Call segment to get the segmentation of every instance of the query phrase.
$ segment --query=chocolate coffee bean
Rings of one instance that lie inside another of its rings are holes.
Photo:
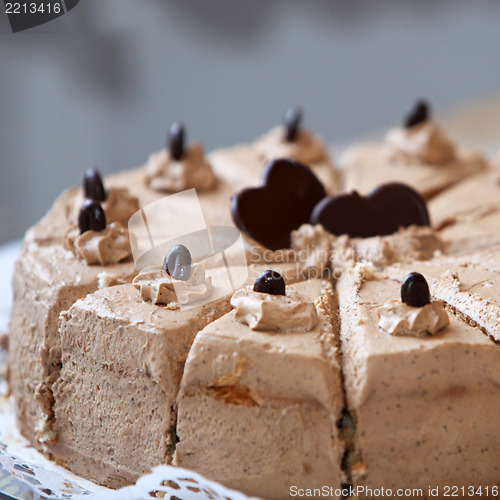
[[[410,109],[407,113],[403,121],[403,127],[407,129],[429,120],[430,116],[430,107],[428,103],[424,100],[417,100]]]
[[[84,193],[85,197],[90,198],[96,201],[101,202],[106,201],[106,192],[103,183],[102,178],[98,170],[94,168],[89,168],[85,173],[84,177],[83,184]]]
[[[266,293],[274,295],[285,295],[286,291],[285,282],[281,274],[273,270],[266,270],[260,274],[255,283],[253,289],[255,292]]]
[[[174,122],[169,129],[167,141],[167,146],[171,157],[178,161],[183,157],[185,150],[184,142],[185,140],[185,129],[184,125],[180,122]]]
[[[106,227],[106,218],[104,210],[98,201],[91,199],[86,199],[79,212],[78,223],[80,234],[82,234],[90,230],[95,231],[103,231]]]
[[[283,125],[285,129],[285,140],[288,142],[295,142],[298,136],[302,119],[303,114],[302,109],[298,106],[292,106],[287,109],[283,118]]]
[[[187,247],[181,244],[179,244],[171,248],[164,259],[163,268],[171,277],[178,280],[187,281],[191,275],[191,269],[192,257]]]
[[[428,284],[424,276],[417,272],[412,272],[406,276],[401,286],[401,299],[403,303],[413,307],[422,307],[430,303],[430,294]]]

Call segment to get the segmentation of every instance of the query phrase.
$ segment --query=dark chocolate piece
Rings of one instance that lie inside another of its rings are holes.
[[[414,103],[405,116],[403,122],[403,128],[410,128],[426,121],[430,119],[430,107],[427,101],[420,99]]]
[[[180,160],[184,154],[185,150],[184,142],[185,140],[185,129],[184,125],[180,122],[174,122],[169,129],[167,140],[167,146],[171,157],[176,160]]]
[[[102,178],[98,170],[94,168],[89,168],[85,173],[83,183],[84,193],[85,197],[90,198],[96,201],[101,202],[106,201],[106,192],[103,183]]]
[[[276,271],[272,270],[266,270],[260,274],[255,283],[253,289],[255,292],[266,293],[274,295],[285,295],[286,291],[285,282],[281,274]]]
[[[103,231],[106,227],[106,218],[104,210],[98,201],[88,198],[83,204],[80,210],[78,220],[78,224],[81,235],[82,234],[89,230],[96,231]]]
[[[401,288],[401,299],[403,303],[413,307],[422,307],[430,303],[430,296],[429,287],[427,281],[423,275],[417,272],[412,272],[406,276],[406,277],[402,283]]]
[[[298,106],[292,106],[287,109],[283,118],[283,125],[285,129],[285,140],[288,142],[295,142],[298,136],[302,119],[303,114],[302,109]]]
[[[171,277],[178,280],[187,281],[191,275],[191,265],[192,261],[191,254],[187,247],[179,243],[171,248],[164,259],[163,268]]]
[[[367,237],[392,234],[402,227],[407,227],[411,225],[430,226],[429,214],[424,199],[413,189],[405,184],[397,183],[388,183],[378,187],[366,196],[361,196],[355,191],[349,194],[344,194],[327,197],[320,201],[314,209],[310,220],[311,224],[320,224],[331,233],[335,235],[347,234],[352,237]]]
[[[261,187],[246,188],[231,197],[231,214],[236,226],[247,235],[265,247],[274,250],[290,247],[290,232],[298,228],[303,224],[309,222],[310,216],[315,205],[326,195],[325,188],[308,167],[294,160],[286,159],[276,159],[268,162],[264,167],[261,178]]]

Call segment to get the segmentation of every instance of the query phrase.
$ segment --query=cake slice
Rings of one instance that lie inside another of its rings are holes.
[[[429,289],[426,300],[422,280],[406,279],[408,270],[426,272],[426,266],[415,263],[411,267],[395,266],[387,274],[382,272],[365,281],[354,271],[345,272],[337,286],[340,306],[342,361],[347,403],[354,429],[348,460],[352,483],[361,497],[369,496],[367,488],[422,488],[423,496],[429,495],[429,488],[439,487],[442,493],[445,486],[482,487],[497,485],[500,472],[498,461],[500,442],[496,416],[500,408],[500,349],[479,329],[452,313],[437,300],[429,302]],[[402,291],[402,280],[407,284]]]
[[[174,460],[174,465],[189,468],[248,494],[278,499],[287,498],[293,493],[291,488],[340,487],[343,446],[339,439],[337,424],[343,410],[343,395],[337,343],[336,300],[328,286],[320,280],[311,280],[275,290],[256,291],[251,287],[236,292],[231,301],[236,309],[209,325],[198,334],[187,359],[178,400],[179,411],[177,429],[179,439]],[[268,284],[281,279],[278,273],[266,272],[259,277],[255,286],[267,276]]]
[[[137,272],[130,255],[126,262],[104,265],[89,265],[83,260],[78,259],[61,245],[33,246],[23,252],[16,263],[13,278],[13,288],[14,296],[10,322],[9,359],[10,381],[11,389],[16,399],[18,422],[21,432],[33,443],[41,447],[52,438],[50,428],[52,397],[51,388],[60,368],[60,345],[58,331],[58,321],[60,312],[69,308],[75,301],[109,284],[131,281]]]
[[[486,161],[481,155],[454,144],[431,119],[429,105],[423,101],[418,101],[405,119],[402,127],[389,130],[383,143],[370,143],[354,145],[345,152],[342,161],[345,168],[345,187],[347,191],[356,190],[362,194],[366,194],[380,184],[391,182],[404,182],[418,191],[424,198],[428,199],[461,180],[485,169]]]
[[[53,388],[54,399],[52,432],[54,436],[47,448],[53,457],[75,473],[110,487],[119,487],[133,482],[156,465],[169,463],[176,443],[176,397],[186,357],[197,332],[205,326],[230,310],[229,297],[220,291],[198,264],[188,265],[190,277],[183,276],[184,268],[176,257],[170,260],[167,254],[168,270],[145,270],[134,279],[134,283],[110,287],[96,292],[77,302],[61,315],[60,333],[61,343],[61,370]]]

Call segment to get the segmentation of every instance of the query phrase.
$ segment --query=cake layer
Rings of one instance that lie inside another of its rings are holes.
[[[16,264],[13,279],[14,298],[10,324],[9,363],[11,389],[16,400],[18,420],[21,431],[32,443],[40,447],[51,438],[50,426],[52,398],[51,388],[60,367],[60,344],[58,332],[58,321],[60,312],[69,308],[74,302],[110,282],[131,281],[136,274],[134,263],[130,261],[125,263],[108,266],[88,266],[60,246],[32,246],[30,251],[23,252]]]
[[[62,316],[60,329],[62,367],[54,387],[54,422],[52,428],[56,439],[46,447],[54,458],[76,473],[110,487],[118,487],[132,482],[156,465],[171,462],[171,456],[176,443],[176,397],[183,371],[184,363],[193,340],[198,331],[230,310],[228,297],[185,310],[144,302],[132,284],[110,287],[96,292],[77,302]]]
[[[343,408],[343,395],[339,362],[335,299],[320,280],[312,280],[287,287],[287,291],[296,292],[315,302],[319,320],[315,328],[307,332],[274,332],[253,330],[235,319],[235,310],[208,326],[197,335],[187,360],[178,400],[179,411],[177,431],[179,440],[173,464],[193,469],[230,487],[237,488],[249,494],[272,498],[289,498],[291,485],[300,488],[324,486],[340,487],[343,446],[339,441],[337,424]]]
[[[353,447],[349,462],[353,485],[374,488],[423,488],[426,492],[429,486],[490,486],[498,484],[500,469],[497,458],[500,452],[500,438],[494,417],[500,409],[500,350],[482,331],[450,313],[448,326],[432,336],[389,335],[379,327],[378,313],[385,303],[399,299],[402,273],[394,280],[382,274],[370,280],[360,280],[359,275],[353,272],[344,274],[338,283],[341,323],[342,361],[347,402],[355,427]],[[412,264],[411,270],[425,270]]]

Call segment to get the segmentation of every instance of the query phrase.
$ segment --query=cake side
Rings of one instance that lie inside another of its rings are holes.
[[[110,287],[92,294],[77,302],[66,312],[62,314],[60,327],[62,368],[54,385],[54,439],[46,448],[57,461],[76,473],[110,487],[119,487],[133,482],[156,465],[169,463],[176,443],[176,397],[188,351],[198,330],[228,311],[230,307],[227,298],[183,311],[143,301],[134,286],[130,284]]]
[[[111,279],[131,281],[136,273],[134,262],[105,266],[88,266],[71,255],[60,246],[42,246],[30,251],[23,252],[17,262],[13,278],[14,301],[10,319],[9,366],[11,391],[16,400],[17,415],[21,432],[38,448],[43,448],[46,442],[52,439],[51,427],[52,411],[51,407],[53,398],[51,388],[61,366],[61,350],[58,332],[58,321],[60,312],[67,309],[77,300],[98,289],[104,271]]]
[[[498,388],[500,381],[499,363],[500,351],[482,332],[449,313],[449,325],[434,335],[419,337],[408,335],[392,335],[382,330],[379,324],[379,312],[388,301],[394,301],[400,295],[400,282],[386,277],[383,272],[373,279],[362,281],[353,273],[346,273],[338,283],[341,320],[341,339],[343,370],[348,407],[355,421],[354,450],[350,463],[353,485],[374,488],[424,488],[454,484],[460,486],[482,486],[498,484],[498,430],[491,420],[500,407]]]

